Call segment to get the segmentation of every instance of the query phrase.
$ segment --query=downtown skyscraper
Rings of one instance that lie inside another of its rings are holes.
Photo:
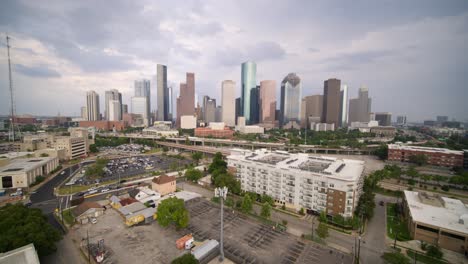
[[[145,126],[151,126],[151,107],[150,95],[151,97],[150,88],[150,81],[145,79],[141,79],[143,80],[138,80],[134,82],[135,96],[131,100],[131,110],[133,114],[138,114],[142,115],[144,122]]]
[[[272,80],[265,80],[260,82],[259,99],[260,110],[259,123],[270,123],[275,122],[276,118],[276,103],[277,105],[276,96],[276,81]]]
[[[371,98],[369,98],[369,93],[368,88],[364,87],[360,87],[359,90],[358,94],[358,98],[350,99],[349,102],[349,123],[356,122],[369,122],[370,120],[371,106]]]
[[[241,113],[245,118],[247,124],[251,124],[252,115],[251,108],[252,103],[251,102],[251,96],[252,92],[255,93],[256,86],[256,63],[249,61],[242,63],[241,70]]]
[[[224,80],[222,83],[222,93],[221,100],[222,110],[221,119],[227,126],[231,126],[231,127],[235,126],[235,109],[236,111],[235,102],[235,82],[231,80]]]
[[[170,120],[169,113],[169,108],[170,104],[169,93],[167,82],[167,66],[159,64],[157,64],[157,120],[160,121],[166,121]]]
[[[180,94],[177,100],[177,118],[176,122],[178,127],[180,126],[181,117],[185,115],[194,115],[195,111],[195,77],[194,73],[186,73],[186,82],[180,84]]]
[[[301,79],[294,73],[289,73],[283,80],[281,84],[281,91],[280,114],[280,122],[281,128],[290,122],[295,122],[299,127],[300,121],[301,108],[302,92]]]
[[[99,99],[99,95],[94,91],[88,91],[87,94],[87,120],[90,121],[96,121],[100,120],[100,114]]]
[[[104,116],[106,120],[113,121],[118,121],[122,119],[122,95],[118,90],[114,89],[106,91],[105,92],[105,107]],[[111,106],[112,108],[112,118],[110,113],[111,111]],[[113,102],[118,100],[118,103]]]
[[[333,78],[325,81],[324,84],[323,107],[322,116],[322,123],[334,124],[335,128],[339,127],[341,123],[340,117],[341,103],[341,80]]]

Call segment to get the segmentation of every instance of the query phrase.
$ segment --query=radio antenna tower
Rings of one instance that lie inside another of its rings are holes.
[[[9,79],[10,101],[10,115],[9,136],[9,141],[15,141],[15,140],[20,138],[20,133],[18,125],[16,123],[16,119],[15,117],[16,113],[14,96],[14,92],[12,80],[11,62],[10,55],[10,47],[9,42],[10,38],[7,34],[6,38],[7,44],[8,61]]]

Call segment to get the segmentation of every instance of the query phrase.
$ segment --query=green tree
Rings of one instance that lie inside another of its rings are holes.
[[[240,181],[236,180],[234,176],[226,172],[219,174],[214,177],[212,177],[213,183],[216,187],[227,187],[231,193],[238,194],[240,194],[241,190]]]
[[[178,169],[178,165],[177,162],[173,161],[170,165],[169,167],[170,171],[176,171]]]
[[[189,181],[196,182],[201,178],[203,177],[203,173],[200,170],[192,168],[190,168],[185,171],[185,176]]]
[[[411,263],[409,258],[399,252],[385,252],[381,257],[384,261],[387,264],[409,264]]]
[[[427,248],[426,254],[427,256],[439,259],[442,259],[443,255],[443,253],[438,246],[432,245],[428,245]]]
[[[264,203],[266,202],[270,204],[270,206],[274,206],[274,199],[270,196],[266,194],[263,194],[261,197],[261,202]]]
[[[198,166],[200,160],[201,160],[203,156],[202,153],[198,152],[196,152],[192,154],[192,158]]]
[[[269,203],[267,202],[265,202],[262,206],[261,210],[261,214],[260,215],[264,218],[269,219],[271,215],[271,207]]]
[[[166,227],[174,223],[177,229],[184,228],[188,225],[189,221],[189,213],[185,207],[183,199],[179,199],[175,197],[171,197],[160,202],[157,209],[157,221],[161,226]]]
[[[61,239],[61,234],[47,222],[47,217],[38,209],[28,208],[21,204],[8,204],[0,208],[0,252],[5,252],[33,243],[40,257],[41,256],[49,255],[57,250],[56,244],[55,243]]]
[[[227,171],[227,165],[226,161],[223,160],[223,157],[221,153],[219,152],[217,152],[214,157],[208,169],[209,172],[212,173],[216,171],[220,174],[226,171]]]
[[[409,156],[409,162],[416,164],[419,166],[421,166],[427,164],[427,159],[428,159],[426,155],[424,154],[415,154],[417,155],[413,155]]]
[[[253,207],[253,203],[249,195],[247,194],[245,194],[242,201],[242,204],[241,208],[244,213],[250,213]]]
[[[199,262],[191,253],[187,253],[175,259],[170,263],[172,264],[198,264]]]
[[[316,227],[316,232],[319,237],[323,239],[327,238],[329,234],[328,231],[328,225],[324,222],[320,222],[317,228]]]
[[[98,148],[97,148],[96,144],[92,144],[89,146],[90,150],[91,153],[95,153],[99,152]]]
[[[43,153],[39,155],[41,156],[39,157],[49,157],[49,154],[45,153]]]
[[[319,219],[320,222],[322,222],[326,223],[328,220],[327,221],[327,216],[325,211],[321,211],[323,212],[320,212]]]
[[[377,156],[378,158],[382,160],[386,160],[388,157],[388,146],[386,144],[382,144],[375,150],[374,150],[373,154]]]

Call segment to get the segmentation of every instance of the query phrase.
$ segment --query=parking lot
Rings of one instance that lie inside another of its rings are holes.
[[[236,263],[282,263],[286,264],[295,263],[319,263],[323,264],[334,263],[352,263],[352,256],[343,253],[333,249],[294,237],[286,233],[282,233],[273,229],[269,226],[250,219],[243,215],[228,209],[224,210],[224,248],[225,256]],[[196,240],[213,239],[219,240],[220,218],[220,210],[219,206],[202,198],[195,198],[185,203],[190,213],[190,224],[188,228],[179,232],[180,236],[191,232]]]
[[[179,237],[172,227],[167,229],[160,227],[156,222],[149,225],[135,226],[129,228],[124,225],[123,220],[119,213],[113,209],[108,209],[103,216],[99,217],[96,224],[75,225],[71,233],[75,241],[80,241],[83,248],[86,252],[86,242],[87,232],[89,232],[89,238],[92,249],[95,248],[99,240],[104,239],[104,247],[107,252],[106,259],[103,263],[169,263],[175,258],[187,252],[176,248],[175,242]]]
[[[124,144],[114,147],[107,146],[105,147],[99,147],[99,152],[104,152],[110,154],[123,154],[121,153],[130,154],[136,154],[144,152],[151,150],[151,147],[138,144]]]

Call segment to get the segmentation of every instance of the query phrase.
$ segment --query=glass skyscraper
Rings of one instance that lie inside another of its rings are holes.
[[[281,84],[281,89],[280,122],[281,126],[283,126],[291,121],[295,122],[300,125],[301,104],[302,98],[302,92],[301,81],[299,77],[294,73],[289,73],[283,80]]]
[[[257,85],[256,84],[256,63],[250,61],[242,63],[241,72],[241,113],[245,118],[247,124],[251,124],[251,97],[252,89],[256,89]]]

